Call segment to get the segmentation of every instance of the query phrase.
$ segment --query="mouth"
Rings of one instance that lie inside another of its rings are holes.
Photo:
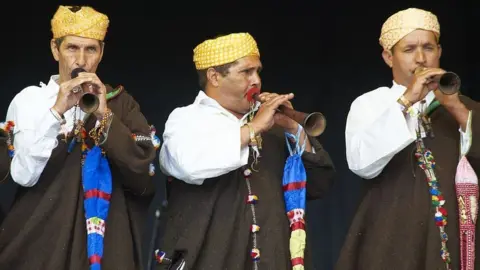
[[[428,67],[422,66],[418,66],[411,71],[412,75],[414,75],[422,71]]]
[[[251,88],[247,91],[245,95],[247,99],[249,102],[253,102],[255,100],[255,96],[259,94],[260,93],[260,89],[255,87],[254,87],[252,88]]]

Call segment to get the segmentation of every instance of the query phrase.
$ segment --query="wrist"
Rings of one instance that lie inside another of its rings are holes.
[[[63,114],[59,114],[57,110],[53,107],[51,108],[50,109],[51,114],[55,117],[60,124],[60,125],[64,125],[66,122],[65,118],[64,118]]]
[[[58,113],[59,116],[63,117],[63,116],[66,111],[66,110],[55,104],[51,109],[55,111],[57,113]]]
[[[247,124],[249,128],[249,129],[253,130],[254,134],[254,135],[258,135],[262,133],[264,131],[253,121]]]
[[[412,106],[414,104],[418,101],[411,93],[408,89],[407,89],[400,98],[402,99],[403,96],[403,101],[409,105],[408,107]]]

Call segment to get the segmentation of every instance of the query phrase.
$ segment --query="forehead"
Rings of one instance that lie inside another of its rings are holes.
[[[398,43],[398,45],[403,46],[415,45],[426,44],[437,44],[437,38],[433,31],[420,30],[416,30],[403,37]]]
[[[63,41],[64,44],[70,44],[84,47],[91,46],[100,46],[101,41],[94,39],[89,38],[74,36],[66,36]]]
[[[235,65],[235,68],[239,69],[246,68],[261,68],[262,66],[260,59],[258,56],[247,56],[237,60],[237,65]]]

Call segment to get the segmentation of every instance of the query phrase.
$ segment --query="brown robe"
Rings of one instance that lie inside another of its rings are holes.
[[[5,194],[9,191],[6,189],[11,189],[12,183],[11,179],[9,176],[11,159],[8,154],[7,135],[0,130],[0,199],[0,224],[4,218],[6,213],[8,210],[10,202],[9,198],[5,198],[9,194]]]
[[[59,144],[54,150],[37,184],[29,188],[19,187],[13,206],[0,228],[0,269],[31,270],[89,270],[86,242],[86,231],[82,182],[81,177],[81,150],[79,142],[71,153],[67,153],[67,145],[59,135]],[[136,101],[126,92],[122,90],[118,95],[108,100],[108,106],[114,114],[106,142],[102,146],[105,150],[111,167],[113,184],[104,242],[103,270],[126,270],[143,269],[141,258],[141,240],[148,207],[154,192],[154,186],[149,173],[149,165],[155,157],[155,150],[152,143],[138,143],[133,140],[131,134],[150,135],[149,126]],[[86,124],[87,131],[95,126],[95,117],[90,117]]]
[[[360,204],[347,236],[336,266],[337,270],[428,270],[447,269],[440,256],[441,243],[439,230],[434,221],[435,210],[432,206],[431,199],[424,171],[417,165],[414,153],[416,143],[412,143],[392,158],[379,176],[371,180],[363,180],[369,188]],[[440,105],[431,115],[432,128],[436,138],[424,138],[425,146],[431,150],[436,162],[435,172],[442,192],[446,201],[444,206],[448,212],[446,231],[448,235],[447,246],[451,256],[451,265],[453,270],[460,269],[459,250],[458,212],[455,190],[455,176],[460,154],[460,142],[459,125],[446,109]],[[472,144],[467,157],[474,170],[480,175],[480,117],[480,108],[479,104],[465,97],[460,98],[468,108],[473,110],[472,123]],[[480,245],[476,245],[476,261],[475,268],[480,270]],[[476,237],[479,238],[477,222],[477,230]]]
[[[157,245],[170,256],[173,249],[183,249],[187,250],[186,261],[186,269],[205,270],[219,270],[230,269],[247,270],[252,268],[252,260],[249,254],[252,248],[250,227],[252,223],[252,211],[246,203],[248,192],[242,169],[238,169],[222,176],[205,180],[203,185],[192,185],[176,179],[171,182],[168,211],[163,216],[166,223],[164,239]],[[257,223],[260,227],[257,239],[260,254],[259,269],[286,270],[291,268],[289,248],[290,228],[286,214],[282,186],[282,179],[285,162],[289,154],[287,149],[283,131],[279,127],[263,135],[263,147],[259,161],[259,172],[253,172],[250,178],[252,193],[258,196],[259,200],[255,207]],[[315,147],[316,154],[305,152],[302,157],[307,173],[307,199],[311,200],[322,197],[332,185],[334,173],[333,164],[328,154],[316,139],[310,138],[311,144]],[[307,251],[305,264],[310,265]],[[307,208],[306,215],[310,214]]]

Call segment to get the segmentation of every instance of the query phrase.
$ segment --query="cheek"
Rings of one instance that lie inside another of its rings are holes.
[[[437,53],[432,53],[427,55],[428,62],[432,64],[438,64],[439,62],[439,54]]]
[[[393,65],[394,68],[399,69],[403,72],[407,71],[408,70],[414,66],[415,64],[414,56],[412,55],[404,55],[400,58],[394,58]]]
[[[87,61],[87,65],[92,68],[97,67],[100,61],[100,55],[94,55],[96,56],[92,56],[88,57]]]

